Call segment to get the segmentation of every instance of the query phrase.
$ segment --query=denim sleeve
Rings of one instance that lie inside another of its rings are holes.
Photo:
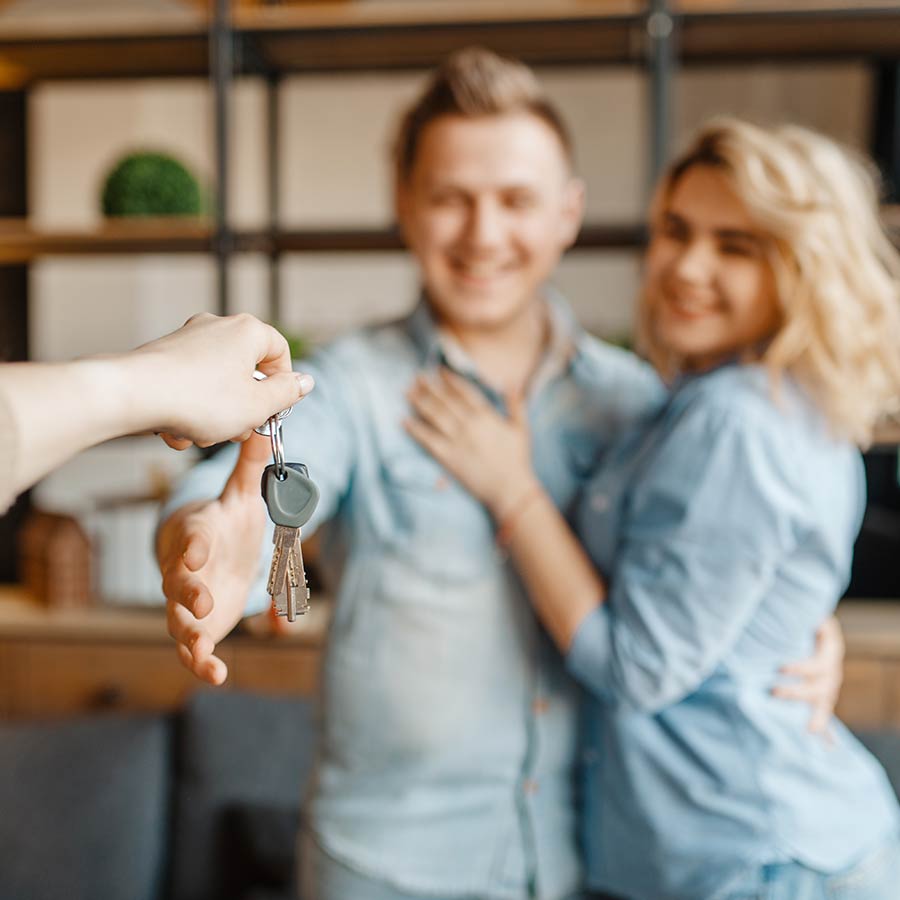
[[[796,545],[800,498],[790,464],[772,431],[771,420],[700,405],[686,411],[666,436],[632,493],[630,508],[622,522],[622,535],[609,584],[609,599],[581,623],[568,653],[567,664],[573,675],[594,692],[654,713],[694,692],[726,656],[772,585],[777,562]]]
[[[304,539],[334,514],[350,483],[356,447],[352,392],[341,366],[330,350],[326,349],[309,360],[305,360],[295,368],[312,374],[316,381],[315,390],[297,405],[283,423],[286,460],[304,462],[320,492],[320,500],[313,517],[303,530]],[[235,445],[224,448],[186,473],[160,511],[160,524],[185,504],[198,500],[210,500],[219,496],[235,464],[240,449]],[[245,615],[251,615],[263,611],[269,602],[264,588],[274,526],[267,522],[257,581],[248,599]]]

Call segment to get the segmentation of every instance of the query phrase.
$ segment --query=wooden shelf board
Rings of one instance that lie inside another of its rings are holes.
[[[363,251],[401,251],[405,246],[398,230],[394,228],[382,229],[337,230],[286,230],[278,232],[274,239],[276,249],[281,252],[340,252]],[[647,238],[645,230],[642,225],[626,224],[586,224],[582,229],[573,249],[629,249],[641,247]]]
[[[674,12],[680,15],[691,16],[711,15],[748,16],[775,13],[784,16],[809,16],[827,13],[856,17],[869,14],[883,14],[900,11],[900,0],[828,0],[673,0],[671,5]]]
[[[192,219],[135,220],[107,223],[93,230],[47,231],[32,228],[22,220],[0,219],[0,265],[22,264],[44,256],[54,256],[162,253],[204,253],[213,250],[213,229],[208,221]],[[238,231],[233,234],[235,252],[244,253],[402,251],[404,247],[400,234],[394,227],[366,229],[286,229],[271,233],[263,229]],[[639,248],[645,240],[644,229],[638,224],[594,224],[583,227],[575,249]]]
[[[542,0],[432,0],[426,3],[416,0],[358,0],[355,2],[308,2],[293,4],[237,7],[232,16],[233,26],[242,31],[293,31],[318,29],[341,30],[414,26],[441,26],[465,24],[571,20],[586,21],[609,21],[642,16],[646,9],[645,0],[556,0],[552,4]]]
[[[212,249],[212,228],[208,221],[188,218],[134,220],[106,223],[93,230],[45,231],[34,229],[22,220],[0,219],[0,264],[20,264],[42,256],[66,255],[208,252]]]
[[[37,80],[58,79],[63,80],[116,78],[205,77],[209,70],[209,53],[206,31],[196,34],[70,38],[48,39],[34,42],[10,41],[0,33],[0,86],[7,89],[21,87]]]
[[[642,26],[639,20],[624,19],[620,21],[604,20],[587,21],[461,22],[457,24],[412,24],[350,30],[314,29],[242,32],[254,52],[246,56],[263,62],[259,67],[294,73],[364,70],[395,70],[433,67],[455,49],[476,44],[486,45],[497,52],[516,57],[532,65],[623,63],[636,63],[643,58]]]

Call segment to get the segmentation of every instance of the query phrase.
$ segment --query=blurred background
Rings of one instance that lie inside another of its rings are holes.
[[[58,360],[133,347],[180,326],[195,311],[252,312],[284,330],[296,355],[345,329],[403,314],[416,300],[416,275],[392,223],[388,149],[399,112],[419,89],[429,69],[456,48],[479,43],[532,64],[569,122],[588,193],[588,222],[555,278],[586,328],[625,345],[631,340],[646,203],[654,174],[700,122],[718,113],[811,126],[874,157],[884,177],[884,219],[900,241],[900,0],[49,0],[0,0],[0,360]],[[0,523],[0,887],[0,900],[288,900],[300,798],[314,749],[315,723],[312,704],[330,606],[320,592],[289,634],[277,634],[265,616],[249,622],[216,649],[230,671],[225,688],[204,692],[176,659],[151,546],[160,499],[195,456],[172,452],[155,437],[131,437],[83,453],[21,498]],[[838,611],[848,645],[838,714],[877,751],[900,788],[900,498],[897,427],[887,427],[866,457],[870,497],[848,596]]]
[[[885,219],[900,228],[895,204],[900,180],[900,4],[891,0],[343,0],[300,2],[171,0],[4,0],[0,13],[0,358],[54,360],[133,347],[173,329],[196,311],[249,312],[276,323],[300,351],[343,330],[404,313],[416,299],[416,274],[393,227],[388,151],[399,112],[419,89],[429,68],[454,49],[476,42],[531,63],[568,120],[588,193],[587,223],[555,279],[588,330],[619,343],[630,341],[649,187],[655,172],[698,124],[717,113],[808,125],[875,157],[884,177]],[[162,596],[150,549],[159,498],[194,457],[171,452],[154,438],[128,438],[86,452],[36,487],[0,522],[0,580],[55,607],[160,606]],[[900,495],[896,428],[867,455],[871,498],[849,596],[900,602]]]

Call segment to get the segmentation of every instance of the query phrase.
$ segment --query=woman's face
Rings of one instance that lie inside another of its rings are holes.
[[[687,170],[676,183],[669,196],[650,241],[646,262],[644,301],[647,305],[650,327],[657,343],[683,360],[685,371],[705,370],[732,356],[757,356],[761,342],[773,335],[782,320],[773,273],[766,255],[767,237],[756,227],[725,176],[712,166],[697,165]]]

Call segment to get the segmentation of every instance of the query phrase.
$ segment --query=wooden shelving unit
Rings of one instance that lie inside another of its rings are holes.
[[[274,79],[288,73],[429,67],[453,49],[471,43],[483,43],[537,65],[652,64],[648,25],[652,5],[645,0],[430,0],[367,0],[286,4],[238,3],[229,13],[221,0],[207,12],[202,4],[186,5],[181,11],[94,17],[63,12],[37,19],[0,13],[0,87],[25,88],[40,81],[66,79],[213,77],[217,91],[224,94],[233,75],[255,74]],[[749,59],[900,58],[900,1],[859,0],[851,4],[830,0],[675,0],[662,15],[670,15],[675,30],[668,38],[680,65],[744,62]],[[223,256],[246,250],[269,253],[274,260],[282,252],[393,250],[401,246],[395,231],[366,229],[283,231],[275,225],[256,233],[232,232],[224,212],[210,225],[141,225],[127,231],[113,225],[93,232],[46,234],[8,223],[0,229],[0,263],[24,262],[46,254],[169,252],[206,252]],[[584,228],[578,247],[591,249],[640,247],[646,235],[639,223],[592,223]],[[216,45],[226,42],[229,71],[223,75],[216,67]],[[222,168],[229,167],[223,147]]]
[[[45,80],[182,77],[212,77],[218,93],[227,93],[231,77],[250,73],[273,79],[291,73],[428,67],[457,47],[480,42],[536,65],[652,64],[651,3],[646,0],[434,0],[366,0],[285,4],[237,3],[232,10],[221,0],[206,11],[201,3],[173,12],[94,17],[62,12],[39,19],[10,16],[0,9],[0,87],[24,88]],[[851,4],[830,0],[674,0],[661,15],[669,16],[675,30],[664,39],[671,43],[679,65],[744,62],[749,59],[900,58],[900,1],[859,0]],[[0,263],[25,262],[46,254],[204,252],[223,257],[242,251],[266,252],[274,259],[283,252],[397,250],[402,245],[393,229],[280,230],[275,223],[260,232],[234,232],[228,227],[226,209],[211,223],[103,227],[94,232],[44,234],[10,222],[0,227]],[[577,247],[587,249],[639,247],[646,237],[640,223],[591,223],[584,228]],[[223,74],[215,65],[225,41],[229,71]],[[228,157],[224,147],[221,167],[227,171]]]

